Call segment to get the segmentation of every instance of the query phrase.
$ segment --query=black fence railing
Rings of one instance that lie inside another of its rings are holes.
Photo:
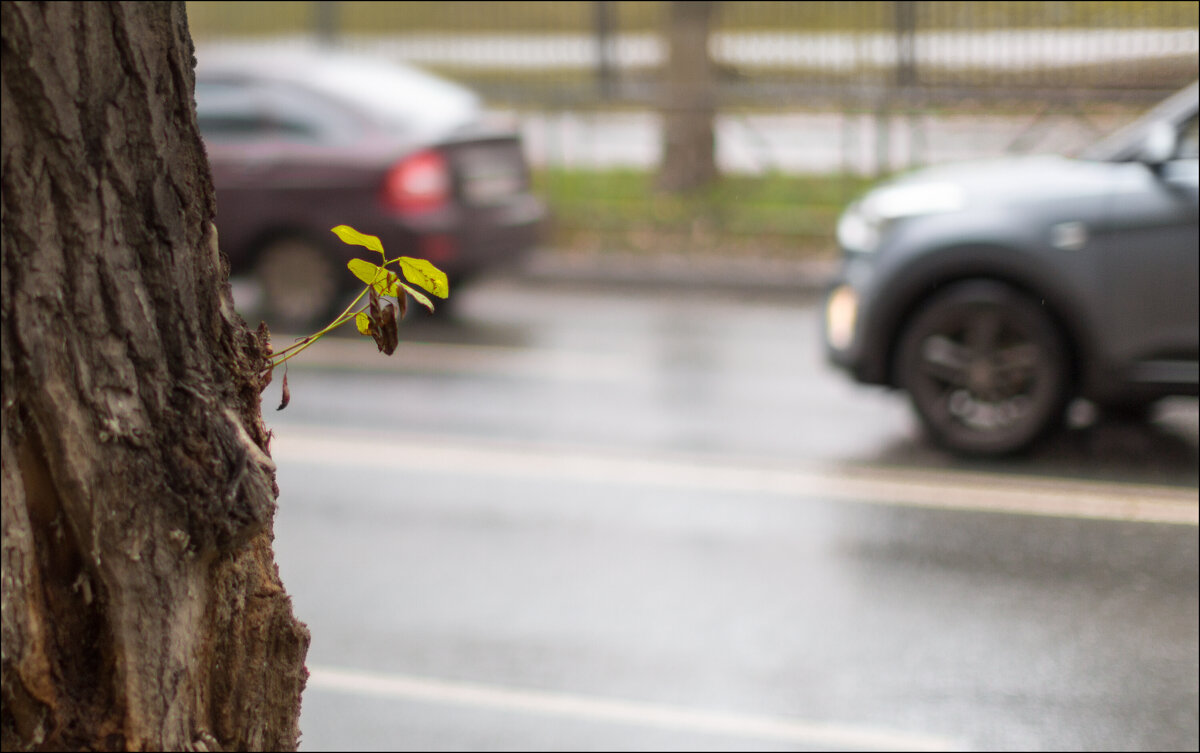
[[[465,84],[520,122],[530,158],[558,206],[561,230],[622,246],[661,245],[661,238],[638,228],[685,227],[683,245],[695,245],[713,216],[722,229],[777,238],[781,247],[828,245],[836,210],[865,179],[922,164],[1034,151],[1072,152],[1128,121],[1153,103],[1197,78],[1200,35],[1196,2],[992,2],[943,0],[926,2],[715,2],[706,41],[710,65],[702,81],[715,105],[716,161],[724,176],[846,176],[834,196],[815,184],[800,198],[789,193],[795,185],[762,181],[729,193],[724,203],[688,208],[650,206],[628,181],[586,178],[588,174],[615,170],[652,171],[660,161],[664,103],[679,101],[667,91],[670,29],[667,2],[441,2],[187,2],[190,28],[201,55],[218,43],[325,44],[406,61]]]
[[[1199,47],[1197,2],[1132,2],[1085,0],[1074,2],[849,2],[831,3],[717,2],[708,46],[718,71],[717,86],[721,103],[766,105],[877,99],[898,88],[925,102],[952,103],[959,100],[1080,98],[1149,101],[1194,79]],[[522,106],[603,101],[650,103],[660,100],[658,72],[666,55],[664,2],[599,2],[189,2],[192,35],[200,42],[234,38],[281,41],[309,38],[394,56],[464,80],[494,99]]]

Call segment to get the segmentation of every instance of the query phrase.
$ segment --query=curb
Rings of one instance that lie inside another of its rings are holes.
[[[617,252],[592,254],[538,250],[527,255],[512,272],[527,281],[611,287],[709,292],[811,294],[823,292],[837,272],[840,262],[835,258],[819,258],[794,260],[743,258],[688,257],[680,255],[648,255]]]

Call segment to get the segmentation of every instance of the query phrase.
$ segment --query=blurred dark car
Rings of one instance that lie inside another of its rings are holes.
[[[1060,424],[1070,399],[1083,396],[1104,410],[1143,415],[1155,399],[1169,395],[1197,395],[1199,378],[1200,307],[1197,218],[1197,85],[1193,83],[1134,123],[1075,158],[1055,156],[1024,157],[924,169],[873,189],[846,210],[837,226],[843,266],[825,301],[824,336],[827,358],[861,382],[906,390],[931,440],[956,453],[978,456],[1001,455],[1023,450]]]
[[[342,244],[329,230],[342,223],[380,238],[389,257],[404,255],[428,259],[449,274],[452,288],[487,270],[507,265],[538,243],[546,213],[544,204],[531,193],[529,168],[515,128],[489,122],[478,96],[459,85],[402,64],[327,50],[276,50],[225,48],[201,51],[197,69],[196,100],[199,125],[206,147],[216,189],[219,240],[235,276],[251,276],[261,285],[260,313],[277,327],[304,327],[330,316],[358,281],[344,268],[348,260],[364,250]]]

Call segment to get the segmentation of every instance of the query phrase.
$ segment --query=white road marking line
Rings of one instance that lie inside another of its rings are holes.
[[[810,467],[718,462],[705,458],[573,450],[555,446],[361,432],[291,425],[278,427],[271,446],[276,460],[346,467],[361,467],[667,488],[715,492],[760,493],[807,499],[826,499],[900,506],[1197,526],[1200,522],[1200,507],[1195,489],[1123,483],[1105,483],[943,470],[883,469],[849,465]]]
[[[814,746],[885,750],[960,750],[963,744],[945,738],[865,727],[811,722],[792,718],[710,711],[677,706],[549,691],[526,690],[458,681],[449,681],[406,675],[309,666],[308,688],[376,697],[459,705],[614,723],[651,726],[684,731],[764,739],[781,739]]]

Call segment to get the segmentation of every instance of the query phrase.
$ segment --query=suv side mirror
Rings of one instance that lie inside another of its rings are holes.
[[[1174,156],[1178,143],[1178,137],[1174,128],[1168,122],[1160,121],[1151,125],[1142,140],[1137,152],[1137,160],[1153,168],[1159,168]]]

